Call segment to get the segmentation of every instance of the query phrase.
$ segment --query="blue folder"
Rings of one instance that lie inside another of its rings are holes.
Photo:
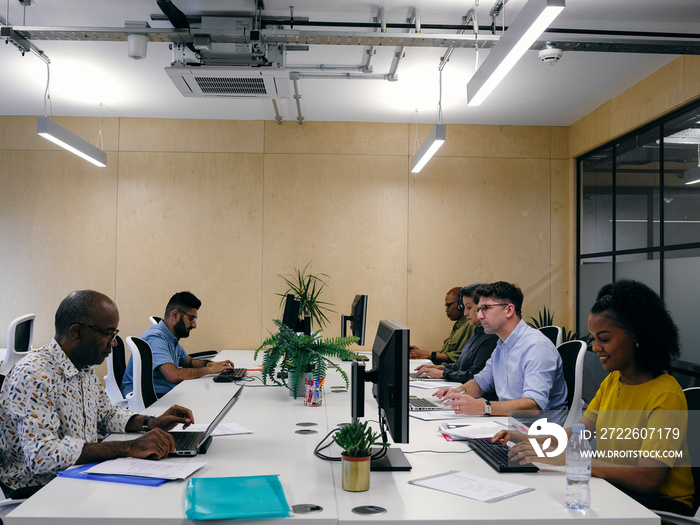
[[[89,463],[58,472],[58,476],[70,478],[101,481],[148,486],[159,486],[171,480],[159,478],[154,478],[134,476],[128,476],[108,474],[90,474],[85,471],[99,463]]]
[[[262,476],[224,477],[212,478],[192,478],[188,480],[186,491],[186,517],[190,520],[233,519],[238,518],[258,519],[267,518],[284,518],[290,516],[290,508],[287,502],[278,475],[264,475]]]

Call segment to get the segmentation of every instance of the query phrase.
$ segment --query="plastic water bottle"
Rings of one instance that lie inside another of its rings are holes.
[[[566,449],[566,486],[565,503],[568,508],[578,510],[585,510],[590,508],[591,499],[590,494],[591,462],[591,447],[588,441],[584,438],[583,433],[586,427],[582,424],[578,423],[572,426],[572,434],[568,442]]]

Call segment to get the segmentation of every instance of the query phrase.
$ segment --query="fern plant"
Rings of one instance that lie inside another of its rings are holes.
[[[254,353],[254,359],[257,360],[259,352],[263,351],[262,372],[262,379],[265,386],[269,380],[274,384],[289,387],[296,399],[298,390],[303,385],[308,373],[314,378],[326,377],[327,371],[329,367],[338,371],[343,378],[347,388],[349,384],[348,374],[328,358],[352,359],[353,352],[346,348],[358,341],[357,337],[342,337],[322,339],[319,332],[312,335],[299,334],[293,331],[279,320],[274,319],[279,331],[270,335]],[[277,377],[277,371],[281,372],[281,378]]]
[[[357,420],[340,429],[333,437],[334,442],[343,449],[343,456],[352,457],[367,457],[372,455],[371,447],[375,445],[386,447],[390,445],[380,441],[380,435],[372,431],[368,426],[367,422],[361,422]]]

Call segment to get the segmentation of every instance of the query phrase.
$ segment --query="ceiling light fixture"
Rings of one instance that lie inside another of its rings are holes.
[[[99,167],[106,167],[106,153],[71,132],[47,117],[38,117],[37,122],[37,133],[41,136],[88,161]]]
[[[505,32],[467,84],[467,97],[469,106],[479,106],[495,88],[542,33],[564,9],[566,0],[529,0],[512,23]]]
[[[426,139],[414,155],[411,162],[411,173],[418,173],[427,163],[444,143],[446,139],[446,126],[443,122],[441,102],[442,96],[442,71],[445,62],[441,62],[439,70],[439,99],[436,120],[436,124]],[[417,144],[417,130],[415,143]]]

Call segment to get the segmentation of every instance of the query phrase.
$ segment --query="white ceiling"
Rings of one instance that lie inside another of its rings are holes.
[[[183,98],[164,71],[173,59],[167,43],[150,42],[146,58],[138,61],[127,58],[125,42],[33,40],[33,44],[49,57],[51,102],[45,112],[44,99],[48,66],[31,52],[24,56],[12,45],[0,45],[0,115],[36,115],[257,120],[272,120],[275,116],[271,100],[209,99]],[[466,107],[466,84],[474,71],[476,54],[473,49],[456,49],[443,72],[442,104],[444,123],[453,124],[569,125],[678,57],[674,55],[567,51],[559,62],[551,66],[539,62],[537,50],[530,50],[480,107]],[[438,65],[445,49],[408,47],[397,71],[398,81],[375,80],[299,79],[302,115],[306,121],[356,121],[410,123],[435,123],[439,92]],[[563,29],[577,29],[699,34],[700,39],[700,0],[566,0],[566,8],[552,26]],[[489,14],[494,0],[467,1],[445,0],[385,0],[378,3],[349,0],[264,0],[264,16],[289,17],[289,5],[294,4],[294,16],[321,22],[371,22],[382,6],[388,23],[404,23],[414,7],[419,9],[422,24],[459,24],[468,10],[475,7],[481,28],[491,25]],[[0,17],[14,27],[123,27],[125,20],[146,20],[155,28],[172,28],[168,20],[152,21],[150,15],[163,15],[154,0],[33,0],[25,10],[17,0],[5,0],[0,7]],[[364,60],[365,46],[311,46],[309,51],[289,51],[287,64],[359,66]],[[249,11],[252,0],[172,0],[187,15],[209,15]],[[378,47],[372,62],[375,74],[389,71],[395,47]],[[505,7],[505,23],[509,26],[526,0],[510,0]],[[293,99],[283,101],[279,107],[283,120],[296,120],[297,110]],[[487,49],[479,52],[480,63],[488,54]],[[352,31],[374,32],[372,28]]]

